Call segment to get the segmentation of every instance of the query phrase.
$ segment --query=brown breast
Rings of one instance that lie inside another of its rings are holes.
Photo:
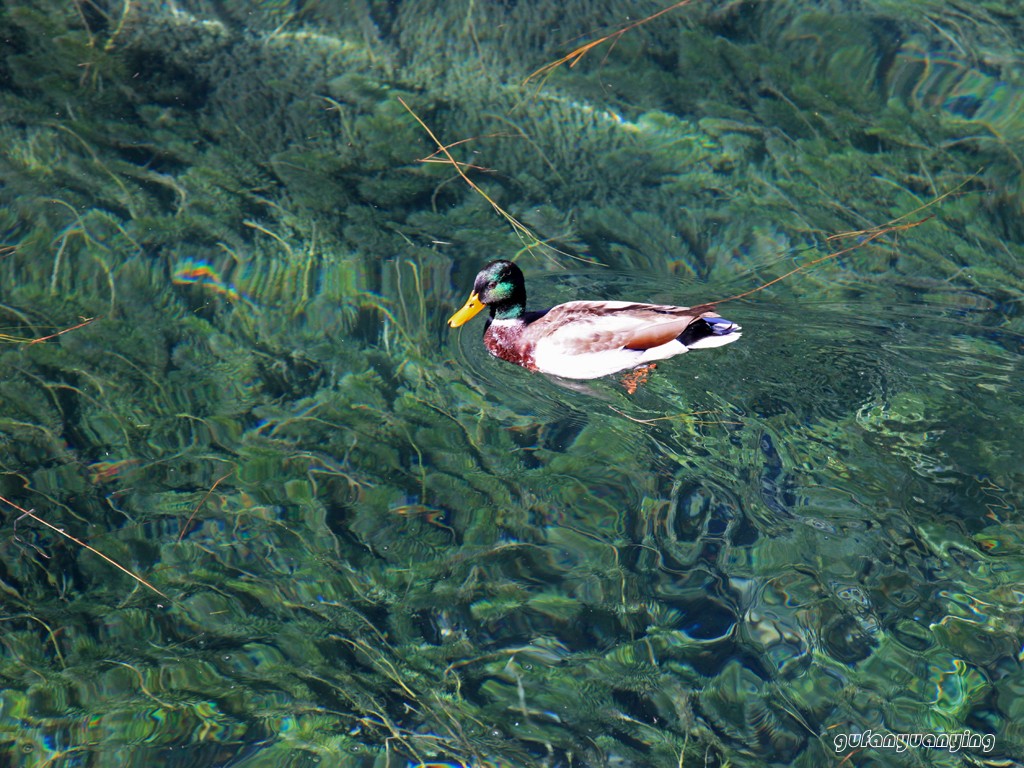
[[[484,345],[491,354],[501,359],[518,365],[532,371],[537,370],[533,357],[534,342],[529,341],[523,342],[524,326],[518,323],[509,325],[498,323],[491,323],[484,335]]]

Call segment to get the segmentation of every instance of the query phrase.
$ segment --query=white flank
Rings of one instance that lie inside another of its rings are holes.
[[[650,363],[670,358],[686,352],[691,348],[711,348],[726,345],[739,339],[741,334],[738,330],[719,336],[711,336],[694,343],[689,348],[675,339],[662,345],[646,350],[621,349],[579,354],[571,354],[557,339],[558,334],[539,341],[534,350],[534,361],[539,371],[552,375],[572,379],[592,379],[602,377]]]

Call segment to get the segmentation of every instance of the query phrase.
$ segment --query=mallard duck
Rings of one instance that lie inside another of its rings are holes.
[[[487,306],[491,315],[484,330],[484,345],[492,355],[530,370],[570,379],[594,379],[629,369],[637,369],[696,348],[718,347],[736,341],[740,336],[740,326],[719,316],[709,303],[692,308],[617,301],[572,301],[541,311],[527,311],[524,275],[517,265],[507,260],[496,260],[486,265],[477,275],[469,299],[448,321],[450,327],[460,327]]]

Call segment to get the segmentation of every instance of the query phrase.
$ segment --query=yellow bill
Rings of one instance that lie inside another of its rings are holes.
[[[460,309],[448,319],[448,325],[453,328],[461,326],[467,322],[479,313],[483,309],[484,305],[480,300],[479,295],[474,291],[461,309]]]

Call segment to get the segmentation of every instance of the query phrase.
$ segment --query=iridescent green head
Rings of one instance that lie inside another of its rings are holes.
[[[459,327],[476,315],[485,306],[490,307],[491,317],[499,320],[516,319],[525,313],[526,295],[523,273],[515,264],[506,260],[496,260],[486,265],[476,276],[472,293],[464,306],[447,321],[451,327]]]

